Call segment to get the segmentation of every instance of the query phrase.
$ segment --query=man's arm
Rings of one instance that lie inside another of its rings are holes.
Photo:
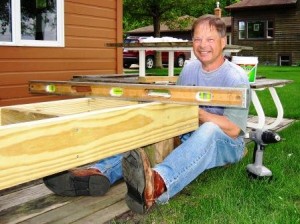
[[[225,116],[213,114],[206,111],[200,108],[199,109],[199,123],[201,124],[207,122],[212,122],[219,126],[224,132],[225,133],[232,138],[236,138],[239,136],[241,129],[235,124],[231,121]]]

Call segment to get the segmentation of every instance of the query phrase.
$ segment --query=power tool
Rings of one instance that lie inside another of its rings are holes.
[[[267,144],[280,142],[281,138],[278,134],[269,130],[257,129],[253,130],[249,133],[249,138],[255,142],[254,150],[253,155],[253,163],[247,165],[247,171],[249,176],[253,178],[258,179],[268,178],[272,179],[272,172],[268,168],[263,165],[263,156],[264,150],[267,145]]]

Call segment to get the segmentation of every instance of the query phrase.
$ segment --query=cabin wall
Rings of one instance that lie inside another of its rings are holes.
[[[123,9],[122,0],[109,0],[103,1],[93,0],[89,1],[81,0],[65,0],[65,47],[36,47],[0,46],[0,106],[37,102],[59,99],[57,97],[41,96],[33,95],[28,92],[28,80],[69,80],[73,75],[96,74],[119,74],[123,72],[122,48],[112,48],[106,47],[106,43],[122,42],[123,33],[122,28]]]
[[[248,46],[252,46],[253,50],[251,54],[259,57],[259,63],[266,64],[271,64],[278,65],[280,55],[287,55],[291,58],[290,63],[292,65],[300,65],[300,7],[300,0],[296,5],[290,6],[285,6],[273,8],[250,9],[236,10],[232,12],[233,21],[232,26],[233,30],[232,35],[233,44],[240,45]],[[265,39],[259,40],[238,40],[238,22],[243,19],[247,19],[260,20],[269,19],[274,21],[274,38],[270,40]]]

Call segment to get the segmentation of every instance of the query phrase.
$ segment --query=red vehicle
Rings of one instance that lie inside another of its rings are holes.
[[[123,52],[123,64],[124,68],[128,68],[133,64],[139,64],[139,51],[135,50],[128,50],[124,49]],[[175,67],[183,67],[186,59],[186,54],[183,52],[176,52],[175,50],[174,55],[174,63]],[[145,64],[147,69],[149,68],[153,68],[155,59],[155,51],[151,50],[147,51],[146,50],[146,55]],[[138,43],[143,39],[148,38],[146,37],[141,37],[131,36],[133,37],[129,37],[124,40],[124,43]],[[168,52],[162,52],[162,64],[168,64]]]

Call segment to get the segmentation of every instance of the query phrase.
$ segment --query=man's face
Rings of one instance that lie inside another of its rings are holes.
[[[223,62],[223,56],[222,52],[224,47],[225,47],[226,41],[226,37],[220,37],[220,36],[216,29],[208,24],[208,22],[204,22],[206,23],[199,24],[195,29],[193,39],[193,47],[195,55],[202,63],[204,69],[213,70],[218,68]]]

